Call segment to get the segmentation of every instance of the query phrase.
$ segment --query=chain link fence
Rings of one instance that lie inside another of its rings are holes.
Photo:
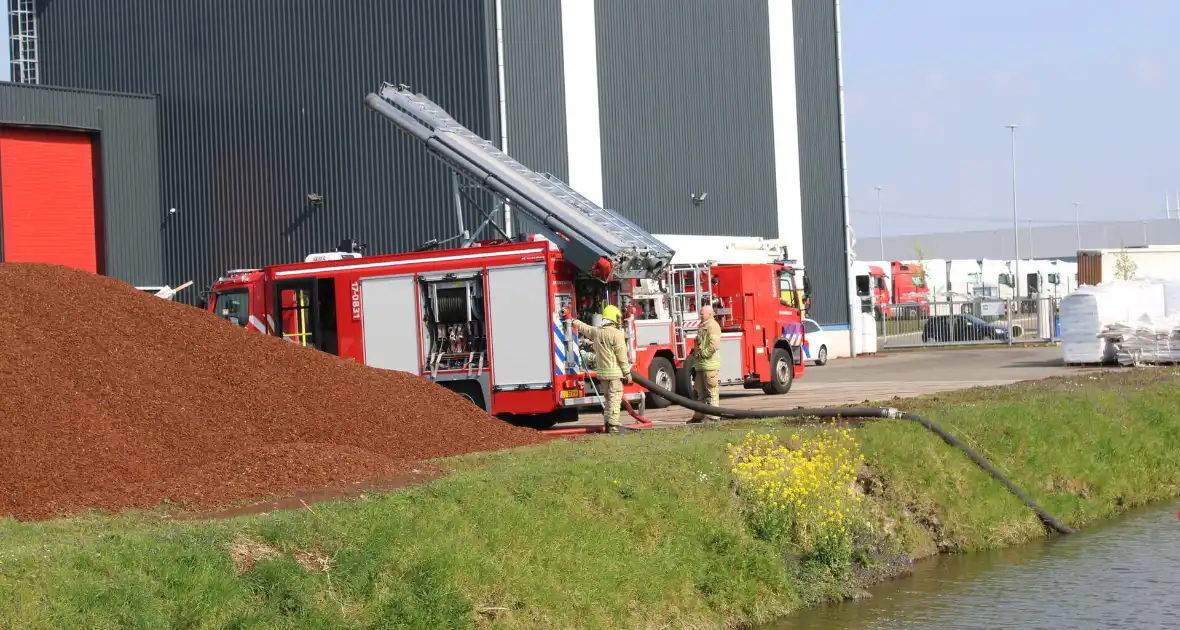
[[[988,298],[880,305],[874,308],[879,348],[888,348],[963,345],[1007,344],[1055,341],[1060,335],[1058,311],[1060,299],[1051,297],[1008,300]]]

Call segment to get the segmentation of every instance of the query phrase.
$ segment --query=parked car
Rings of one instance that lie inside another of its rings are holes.
[[[803,348],[805,361],[809,361],[817,366],[824,366],[828,361],[828,349],[826,343],[826,335],[818,323],[810,319],[804,319],[803,323],[805,336]]]
[[[923,343],[936,342],[951,342],[980,341],[988,339],[1008,339],[1008,330],[1006,326],[989,323],[975,315],[956,315],[939,315],[928,318],[923,328],[922,337]]]

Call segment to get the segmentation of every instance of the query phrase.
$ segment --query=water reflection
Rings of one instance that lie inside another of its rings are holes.
[[[865,629],[1038,628],[1180,628],[1180,525],[1175,504],[1137,511],[1113,522],[1077,534],[997,552],[947,557],[917,564],[913,576],[872,588],[872,598],[811,609],[771,626],[775,630],[857,628]]]

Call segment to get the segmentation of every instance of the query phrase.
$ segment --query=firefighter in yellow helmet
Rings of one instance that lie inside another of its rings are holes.
[[[621,327],[622,319],[620,310],[615,305],[607,304],[602,311],[602,327],[594,327],[576,319],[571,322],[578,334],[593,342],[596,373],[602,388],[605,430],[609,433],[621,433],[622,427],[619,419],[624,383],[631,384],[631,368],[624,333]]]
[[[694,376],[693,389],[694,399],[715,407],[719,406],[718,374],[720,367],[720,351],[721,329],[714,316],[714,306],[706,305],[700,309],[700,323],[692,353]],[[700,412],[695,412],[689,423],[703,423],[706,419],[717,420]]]

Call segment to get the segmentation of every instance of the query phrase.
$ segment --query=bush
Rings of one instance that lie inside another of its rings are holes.
[[[786,441],[780,441],[770,433],[748,433],[742,443],[729,445],[729,454],[738,494],[743,501],[747,520],[755,536],[779,545],[800,556],[803,561],[825,567],[836,576],[846,576],[852,559],[853,533],[858,524],[857,509],[862,497],[855,482],[857,465],[864,459],[858,445],[848,429],[829,429],[806,439],[795,433]]]

